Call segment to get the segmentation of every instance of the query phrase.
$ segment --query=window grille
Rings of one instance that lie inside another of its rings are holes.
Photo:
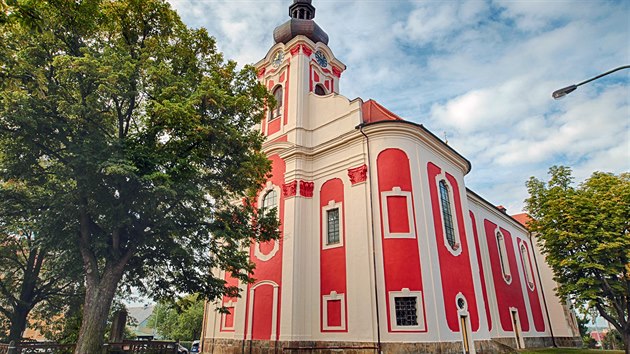
[[[398,326],[418,326],[417,309],[417,298],[414,296],[410,297],[394,297],[395,302],[396,324]]]

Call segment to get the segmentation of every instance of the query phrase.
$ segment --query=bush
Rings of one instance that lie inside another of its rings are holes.
[[[620,349],[624,348],[624,346],[621,335],[616,329],[612,329],[606,333],[602,340],[602,345],[604,349]]]
[[[585,348],[589,348],[593,349],[596,348],[597,342],[596,340],[589,335],[588,334],[582,337],[582,347]]]

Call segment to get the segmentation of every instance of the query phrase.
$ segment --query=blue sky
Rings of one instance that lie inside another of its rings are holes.
[[[466,177],[466,185],[493,203],[506,206],[510,214],[521,212],[527,193],[524,182],[531,176],[545,179],[548,167],[555,164],[571,166],[578,181],[585,179],[594,171],[621,172],[630,170],[630,70],[621,71],[586,85],[559,101],[551,99],[551,91],[584,80],[616,67],[630,64],[630,1],[560,0],[494,1],[312,0],[317,10],[315,20],[330,36],[329,45],[336,57],[347,65],[340,84],[340,93],[349,98],[374,99],[404,118],[424,125],[440,137],[446,136],[450,145],[472,162],[473,169]],[[187,25],[194,27],[204,27],[216,38],[218,47],[229,58],[241,64],[254,63],[261,59],[273,44],[272,30],[288,19],[288,7],[293,0],[169,0]]]

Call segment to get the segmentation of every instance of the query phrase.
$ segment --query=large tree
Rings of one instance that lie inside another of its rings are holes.
[[[52,238],[73,240],[82,259],[86,292],[76,354],[100,353],[107,315],[119,284],[138,286],[145,292],[160,298],[196,292],[209,300],[235,289],[226,289],[224,280],[215,278],[208,270],[214,267],[226,269],[246,282],[253,269],[246,250],[252,239],[263,240],[276,236],[277,220],[269,214],[259,214],[246,197],[243,203],[231,204],[237,198],[254,195],[270,170],[270,163],[260,151],[263,138],[254,127],[264,115],[262,108],[271,98],[250,67],[239,70],[233,61],[225,61],[204,29],[188,29],[164,0],[52,0],[45,2],[23,1],[29,5],[27,12],[16,11],[15,2],[5,7],[0,29],[0,180],[16,181],[32,188],[43,188],[54,203],[48,206],[65,227],[45,233]]]
[[[549,169],[550,178],[547,183],[532,177],[527,183],[530,196],[526,201],[526,208],[533,218],[529,226],[537,234],[540,245],[559,285],[557,291],[561,297],[568,297],[578,303],[594,308],[622,334],[626,349],[626,354],[630,352],[630,173],[614,174],[597,172],[576,187],[569,168],[554,166]]]

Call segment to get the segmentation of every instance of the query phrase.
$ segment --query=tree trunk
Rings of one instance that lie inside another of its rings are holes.
[[[22,339],[22,336],[26,328],[27,318],[29,311],[26,307],[19,306],[14,309],[12,318],[11,319],[10,333],[9,335],[8,342],[13,341],[16,343]]]
[[[630,330],[627,330],[623,332],[622,335],[623,340],[625,349],[625,354],[630,354]]]
[[[115,271],[109,267],[104,273],[99,283],[91,280],[86,281],[86,293],[83,311],[83,318],[74,354],[96,354],[103,353],[104,336],[109,312],[117,287],[122,275],[122,271]]]

